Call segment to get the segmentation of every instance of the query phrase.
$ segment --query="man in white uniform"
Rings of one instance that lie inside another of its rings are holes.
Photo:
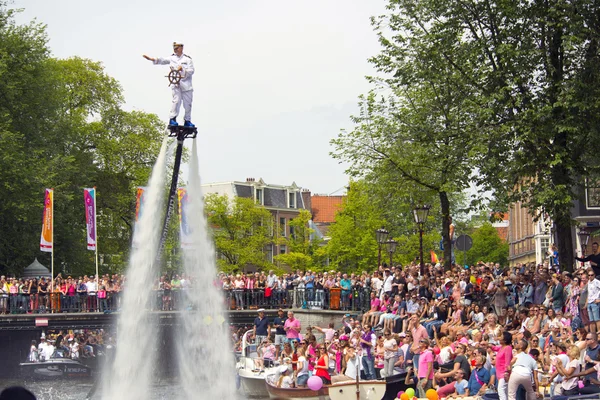
[[[144,58],[151,61],[156,65],[164,65],[169,64],[172,70],[180,71],[182,77],[179,83],[172,86],[173,99],[171,108],[169,125],[178,126],[177,119],[182,101],[185,113],[184,118],[184,126],[191,127],[195,126],[191,121],[191,109],[193,97],[192,77],[194,73],[194,66],[191,58],[183,53],[183,44],[175,41],[173,44],[174,53],[167,58],[155,58],[143,55]]]

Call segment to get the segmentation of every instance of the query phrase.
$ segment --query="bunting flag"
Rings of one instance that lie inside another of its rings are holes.
[[[85,211],[87,231],[87,250],[96,250],[97,241],[96,240],[97,236],[96,217],[96,188],[84,188],[84,195]]]
[[[188,222],[188,211],[189,199],[187,191],[185,188],[178,188],[177,192],[178,198],[179,217],[180,227],[180,242],[182,248],[190,248],[193,244],[193,240],[191,236],[191,228]]]
[[[138,187],[136,193],[136,200],[135,217],[135,221],[138,221],[141,216],[143,205],[145,191],[145,187]]]
[[[430,250],[431,259],[431,263],[434,264],[435,264],[439,263],[439,259],[438,259],[437,255],[434,250]]]
[[[43,224],[42,228],[40,246],[40,250],[46,252],[53,252],[53,189],[46,189],[45,192],[44,206],[43,219]]]

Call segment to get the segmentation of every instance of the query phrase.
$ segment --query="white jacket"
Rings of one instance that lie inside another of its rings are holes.
[[[192,77],[194,73],[194,68],[192,59],[188,56],[184,54],[180,57],[175,54],[171,54],[168,58],[158,58],[153,62],[156,66],[157,64],[164,65],[169,64],[172,69],[177,69],[180,65],[182,68],[182,73],[183,77],[179,83],[179,88],[183,91],[188,91],[193,90],[192,83]]]

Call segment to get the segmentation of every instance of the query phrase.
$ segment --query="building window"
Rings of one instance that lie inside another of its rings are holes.
[[[600,178],[596,177],[590,177],[586,179],[586,207],[589,209],[600,208]]]
[[[255,188],[255,199],[258,204],[263,205],[264,205],[263,189],[261,188],[262,189],[257,188],[256,190]]]
[[[265,249],[265,258],[267,262],[273,262],[273,244],[268,244]]]
[[[541,255],[542,261],[548,256],[548,252],[550,239],[546,237],[544,237],[540,239]]]
[[[288,200],[289,208],[296,208],[296,198],[295,193],[288,193]]]
[[[286,254],[287,250],[287,249],[286,245],[279,245],[280,249],[279,254]]]
[[[284,218],[280,218],[279,223],[281,235],[282,237],[286,237],[287,236],[286,223],[286,219]]]
[[[295,239],[296,239],[295,228],[295,227],[290,225],[289,230],[290,228],[290,238]]]

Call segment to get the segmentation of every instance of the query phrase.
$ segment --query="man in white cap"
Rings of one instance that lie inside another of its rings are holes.
[[[156,65],[164,65],[169,64],[172,69],[180,72],[182,77],[178,84],[172,86],[172,91],[173,97],[170,115],[169,125],[174,126],[178,125],[176,120],[182,101],[185,113],[184,118],[184,127],[192,127],[196,126],[191,121],[191,111],[193,96],[192,77],[194,73],[194,67],[191,57],[183,53],[183,44],[179,42],[173,42],[173,47],[174,53],[167,58],[155,58],[143,55],[144,58],[151,61]]]

